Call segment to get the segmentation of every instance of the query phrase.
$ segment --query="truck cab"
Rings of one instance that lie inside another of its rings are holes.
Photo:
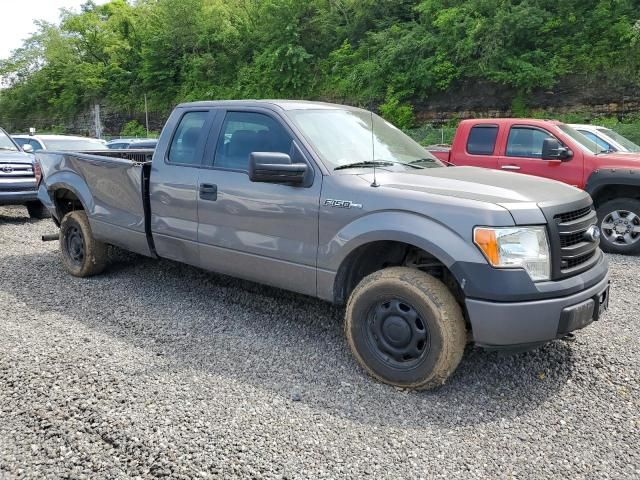
[[[458,166],[475,166],[543,177],[560,181],[585,190],[593,197],[602,236],[602,249],[613,253],[632,254],[640,253],[640,153],[612,153],[568,125],[558,121],[533,119],[473,119],[462,121],[457,129],[451,148],[434,150],[436,157]]]

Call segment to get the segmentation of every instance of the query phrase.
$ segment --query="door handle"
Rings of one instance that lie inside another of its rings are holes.
[[[217,200],[217,185],[213,184],[200,184],[199,191],[199,197],[204,200],[214,201]]]
[[[502,164],[501,169],[505,170],[509,170],[516,171],[521,169],[521,167],[516,165],[503,165]]]

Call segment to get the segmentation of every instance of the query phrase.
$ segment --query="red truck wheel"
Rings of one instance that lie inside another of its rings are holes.
[[[621,254],[635,254],[640,253],[640,201],[634,199],[624,198],[607,201],[597,209],[597,214],[599,221],[601,233],[601,241],[600,246],[605,252]]]

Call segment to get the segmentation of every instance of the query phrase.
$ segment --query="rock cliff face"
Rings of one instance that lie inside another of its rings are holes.
[[[640,112],[640,86],[631,82],[623,82],[610,80],[582,79],[572,77],[559,82],[552,88],[524,93],[494,84],[480,82],[472,84],[465,84],[416,104],[415,109],[417,119],[419,123],[433,122],[437,123],[456,118],[518,116],[523,114],[522,109],[526,112],[545,111],[551,114],[561,114],[577,112],[588,113],[595,117],[600,116],[615,116],[619,117]]]

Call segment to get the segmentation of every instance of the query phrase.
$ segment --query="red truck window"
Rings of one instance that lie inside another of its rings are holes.
[[[471,128],[468,138],[467,145],[467,151],[469,154],[482,155],[492,155],[494,151],[498,130],[498,126],[494,125],[478,125]]]
[[[525,127],[512,127],[509,133],[506,150],[506,155],[511,157],[542,158],[542,153],[543,143],[546,138],[554,138],[551,134],[543,130]]]

